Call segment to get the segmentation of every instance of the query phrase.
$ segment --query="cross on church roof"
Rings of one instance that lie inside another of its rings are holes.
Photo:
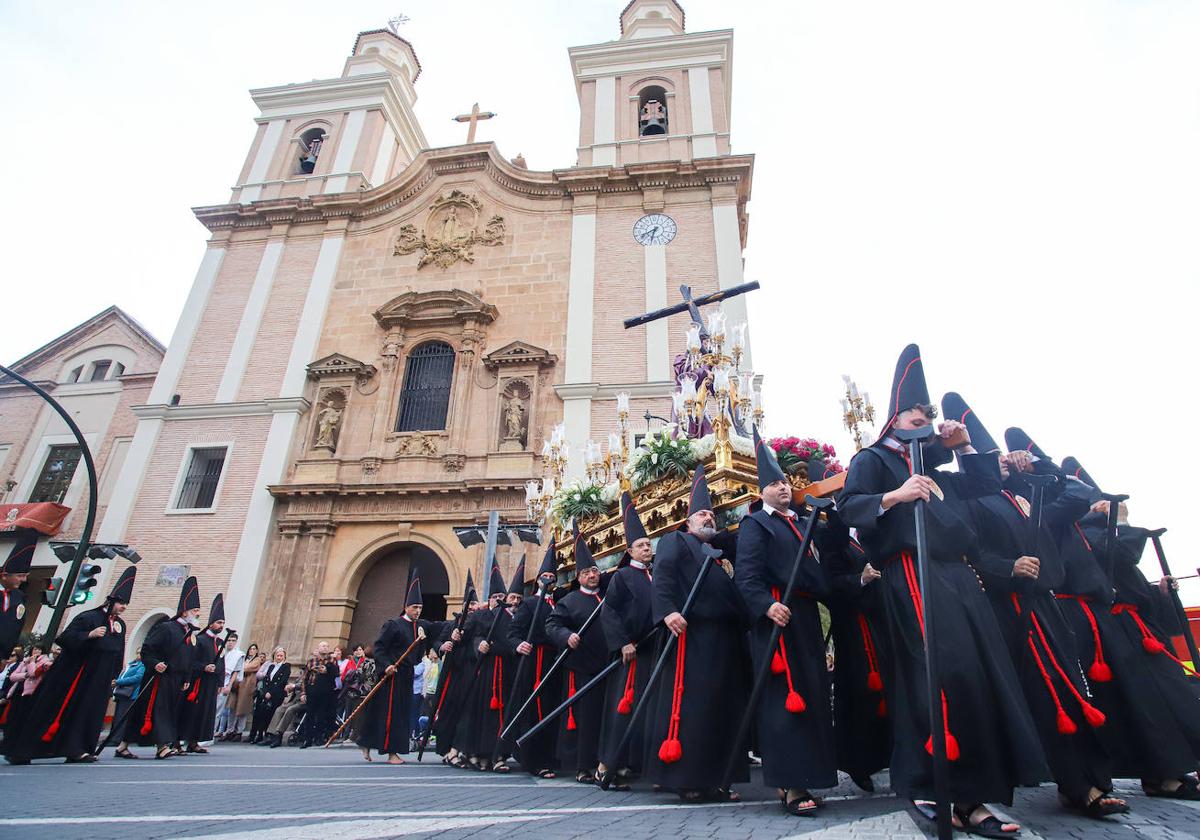
[[[498,115],[493,112],[480,112],[478,102],[473,104],[471,112],[454,117],[453,120],[457,122],[468,122],[469,126],[466,144],[472,144],[475,139],[477,125],[478,121],[490,119]]]

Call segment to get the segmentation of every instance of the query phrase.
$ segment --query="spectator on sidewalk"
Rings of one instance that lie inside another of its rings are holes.
[[[299,716],[307,711],[306,699],[301,682],[292,683],[288,683],[284,690],[283,700],[276,709],[266,730],[266,738],[260,743],[273,748],[281,746],[289,731],[295,728]]]
[[[290,677],[290,665],[286,660],[286,650],[278,646],[273,652],[272,661],[259,669],[259,675],[256,691],[255,705],[250,738],[251,743],[266,743],[270,740],[267,736],[267,731],[274,715],[285,699],[285,689]]]
[[[423,657],[420,662],[413,666],[412,701],[410,705],[410,737],[414,739],[419,737],[419,720],[422,710],[424,695],[424,681],[428,661],[428,657]]]
[[[227,741],[243,741],[243,729],[248,729],[247,720],[252,716],[258,681],[258,672],[266,662],[266,654],[259,651],[257,644],[251,644],[247,650],[241,681],[237,685],[233,708],[232,732],[227,735]]]
[[[375,683],[375,664],[367,648],[360,644],[355,646],[352,660],[354,668],[348,673],[345,706],[346,718],[354,715],[366,695]],[[363,723],[367,713],[364,709],[363,713],[354,718],[344,734],[347,740],[358,741],[363,731]]]
[[[424,678],[422,710],[421,714],[431,716],[433,712],[433,705],[436,701],[436,697],[440,675],[441,665],[439,655],[436,649],[431,648],[427,653]]]
[[[236,689],[242,678],[245,655],[237,646],[238,638],[236,631],[229,631],[226,635],[223,654],[224,662],[224,677],[222,686],[218,689],[216,699],[215,740],[225,740],[233,734],[232,723],[234,717],[233,702],[236,698]]]

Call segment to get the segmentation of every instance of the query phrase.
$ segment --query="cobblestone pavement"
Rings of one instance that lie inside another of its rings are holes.
[[[746,800],[739,804],[680,805],[676,798],[637,786],[632,793],[605,792],[567,780],[536,780],[520,773],[504,776],[449,769],[432,759],[397,767],[377,761],[368,765],[354,747],[299,750],[216,744],[209,755],[167,760],[118,761],[107,751],[99,764],[63,766],[60,762],[39,762],[29,767],[0,766],[0,782],[5,816],[0,818],[0,837],[36,840],[185,837],[191,840],[320,840],[393,837],[496,838],[527,832],[541,840],[611,837],[632,840],[696,837],[749,838],[920,838],[928,836],[883,784],[875,795],[864,795],[848,783],[824,793],[827,805],[816,818],[787,817],[767,791],[755,783],[738,787]],[[1069,815],[1058,807],[1052,786],[1019,791],[1011,813],[1026,826],[1022,837],[1152,840],[1200,837],[1200,804],[1143,797],[1134,782],[1122,781],[1117,790],[1129,797],[1135,814],[1103,823]]]

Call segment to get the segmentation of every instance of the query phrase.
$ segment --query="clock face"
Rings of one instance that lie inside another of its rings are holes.
[[[677,223],[670,217],[664,214],[650,214],[642,217],[634,225],[633,234],[636,241],[644,246],[655,245],[667,245],[674,239],[678,231]]]

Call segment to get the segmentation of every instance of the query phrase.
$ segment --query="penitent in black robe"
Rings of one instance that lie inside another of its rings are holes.
[[[119,617],[110,616],[105,606],[78,614],[56,640],[62,651],[49,669],[32,697],[15,744],[5,750],[11,759],[29,759],[61,756],[72,758],[96,752],[113,681],[121,671],[125,641],[125,624]],[[89,638],[89,634],[98,627],[108,627],[108,632],[100,638]]]
[[[567,772],[593,771],[598,765],[600,734],[604,711],[604,692],[598,685],[560,716],[557,749],[558,764]],[[564,662],[566,689],[564,698],[569,698],[608,664],[608,649],[601,624],[597,617],[582,636],[579,646],[568,654]],[[562,650],[567,648],[567,639],[578,631],[602,602],[600,592],[586,593],[580,589],[571,592],[557,601],[546,625],[547,636]]]
[[[981,547],[976,566],[1007,644],[1051,770],[1060,791],[1074,802],[1086,803],[1091,787],[1107,792],[1112,790],[1112,759],[1104,744],[1107,726],[1103,715],[1088,699],[1088,686],[1080,667],[1073,634],[1052,592],[1065,581],[1065,568],[1058,551],[1052,525],[1063,520],[1071,521],[1087,508],[1087,497],[1068,486],[1064,492],[1047,493],[1036,546],[1028,508],[1033,494],[1014,478],[1004,491],[971,500],[967,505]],[[1037,580],[1012,575],[1014,564],[1021,555],[1035,556],[1041,561]]]
[[[692,586],[704,564],[713,564],[703,581],[674,654],[668,657],[656,688],[647,725],[647,755],[644,777],[651,782],[675,790],[712,790],[721,785],[724,767],[732,749],[744,755],[746,746],[730,744],[731,732],[746,711],[750,668],[745,636],[745,605],[732,578],[718,562],[705,557],[700,539],[678,530],[664,536],[657,545],[652,592],[653,616],[656,623],[675,612],[681,612]],[[737,763],[731,782],[747,781],[749,777],[747,764]]]
[[[224,682],[224,640],[207,629],[194,636],[192,680],[189,688],[184,694],[180,709],[179,738],[189,743],[196,743],[212,740],[214,733],[217,694]],[[206,669],[210,664],[215,669],[211,672]]]
[[[629,664],[620,666],[607,680],[600,743],[600,761],[611,770],[629,770],[640,773],[644,765],[646,714],[641,715],[624,753],[617,753],[618,748],[628,729],[632,710],[643,697],[662,639],[662,630],[653,636],[652,574],[649,568],[639,568],[630,563],[615,571],[607,587],[600,619],[610,654],[620,656],[622,646],[631,643],[637,645],[636,655]]]
[[[830,580],[830,631],[835,650],[834,689],[834,730],[838,767],[860,781],[888,766],[892,747],[891,721],[885,697],[883,675],[888,669],[890,643],[880,599],[881,581],[873,581],[863,586],[861,576],[867,561],[866,553],[858,543],[846,536],[840,539],[830,539],[819,544],[822,564]],[[836,517],[829,530],[845,531]]]
[[[507,718],[503,700],[507,692],[507,680],[512,671],[512,652],[507,645],[507,632],[512,616],[505,606],[473,613],[467,621],[465,646],[473,660],[473,664],[453,745],[468,756],[478,756],[485,761],[490,759]],[[479,651],[479,644],[489,638],[490,633],[489,651],[485,654]]]
[[[126,726],[126,739],[144,746],[175,744],[180,738],[179,721],[180,706],[183,700],[182,686],[191,681],[194,661],[192,628],[180,618],[162,620],[151,628],[142,644],[142,659],[145,666],[145,674]],[[166,670],[160,675],[155,666],[165,662]]]
[[[547,633],[546,626],[555,604],[553,598],[547,595],[542,598],[534,595],[523,598],[507,631],[507,645],[515,652],[517,645],[527,640],[535,648],[526,658],[526,664],[521,668],[519,659],[514,658],[514,678],[516,669],[521,669],[520,679],[513,686],[505,708],[514,716],[537,686],[541,684],[559,652]],[[555,770],[559,766],[556,752],[558,727],[548,725],[517,749],[517,757],[523,769],[534,774],[544,770]],[[527,730],[543,719],[544,715],[561,703],[563,696],[561,668],[541,690],[531,706],[525,713],[517,728],[518,732]]]
[[[438,690],[429,725],[437,754],[444,756],[453,748],[454,734],[459,721],[467,686],[473,673],[475,664],[463,641],[453,642],[452,632],[458,625],[459,615],[447,622],[437,641],[439,649],[444,642],[452,642],[452,651],[442,654]],[[464,625],[470,616],[462,617]]]
[[[738,533],[738,564],[734,578],[752,618],[751,646],[756,674],[765,661],[770,661],[768,675],[755,712],[765,785],[786,789],[828,788],[838,784],[829,680],[818,603],[829,598],[829,580],[815,553],[810,549],[804,556],[793,592],[783,594],[800,546],[802,523],[792,510],[789,517],[763,508],[742,519]],[[781,602],[791,610],[791,618],[773,649],[766,649],[774,624],[765,613],[774,602]]]
[[[883,494],[899,487],[912,475],[904,457],[879,443],[854,456],[838,505],[842,521],[856,529],[873,565],[882,572],[880,598],[886,614],[892,654],[889,672],[884,674],[889,713],[893,716],[894,747],[890,764],[892,788],[908,799],[930,799],[933,793],[924,632],[924,609],[935,609],[937,634],[935,645],[942,696],[950,768],[948,783],[951,800],[958,803],[1011,802],[1014,786],[1037,783],[1049,777],[1038,736],[998,626],[971,563],[978,558],[977,544],[961,508],[964,499],[999,492],[999,469],[976,454],[962,457],[963,473],[931,472],[945,497],[932,496],[926,508],[930,592],[921,593],[917,576],[913,503],[901,503],[880,514]]]
[[[360,746],[373,748],[382,754],[407,754],[410,748],[414,670],[443,629],[442,624],[419,619],[415,622],[403,615],[384,623],[373,648],[373,655],[379,680],[386,683],[375,692],[367,709],[361,713],[368,716]],[[424,630],[425,640],[417,643],[396,669],[394,676],[388,677],[385,669],[395,664],[410,646],[419,639],[419,628]]]
[[[24,622],[26,610],[25,593],[19,589],[6,589],[0,585],[0,650],[5,656],[17,645]]]

